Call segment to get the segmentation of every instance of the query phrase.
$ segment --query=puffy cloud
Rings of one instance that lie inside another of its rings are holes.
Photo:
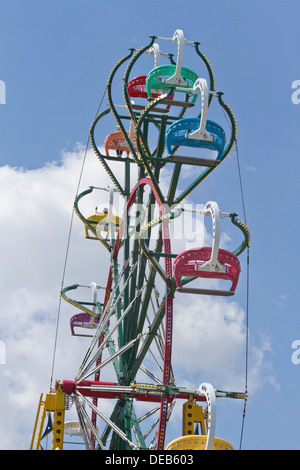
[[[231,391],[244,391],[246,376],[245,366],[246,354],[246,320],[244,310],[234,301],[196,295],[185,295],[177,293],[175,300],[173,356],[173,362],[177,378],[177,383],[187,387],[197,388],[202,381],[213,383],[214,388]],[[277,390],[279,387],[270,358],[272,347],[270,338],[263,335],[258,338],[252,337],[250,330],[248,341],[249,348],[248,353],[248,371],[247,384],[249,393],[253,394],[267,384],[271,384]]]
[[[0,238],[2,248],[1,263],[1,319],[0,338],[5,344],[5,364],[0,365],[2,389],[1,412],[3,426],[1,444],[6,449],[29,447],[36,409],[40,393],[49,391],[56,323],[59,304],[59,294],[61,283],[73,202],[83,157],[82,147],[78,146],[73,153],[63,153],[61,162],[54,162],[36,170],[29,170],[5,166],[0,168],[0,198],[1,202],[0,219],[2,228]],[[69,341],[68,319],[71,313],[70,308],[65,308],[61,320],[62,332],[66,341],[60,342],[57,354],[58,364],[55,370],[60,374],[68,372],[73,375],[83,353],[82,347],[74,348],[77,340]],[[81,240],[82,227],[75,223],[74,249],[83,255]]]
[[[188,377],[196,377],[198,382],[209,381],[217,388],[241,391],[244,387],[242,372],[245,342],[244,311],[234,302],[229,302],[196,295],[189,295],[189,299],[179,299],[183,294],[176,294],[176,310],[174,318],[174,364]],[[195,388],[200,384],[196,383]]]

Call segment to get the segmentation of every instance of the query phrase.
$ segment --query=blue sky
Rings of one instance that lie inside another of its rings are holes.
[[[260,366],[255,391],[248,400],[243,443],[245,449],[300,449],[300,439],[298,394],[300,365],[292,363],[292,342],[300,338],[298,297],[299,279],[298,267],[299,143],[300,106],[292,102],[292,81],[300,80],[299,55],[299,2],[216,0],[211,6],[206,2],[191,0],[187,6],[176,0],[170,2],[153,0],[150,4],[136,0],[104,2],[93,0],[42,0],[12,1],[3,0],[1,4],[0,27],[0,79],[6,84],[6,104],[0,104],[0,169],[2,192],[0,207],[1,226],[12,225],[12,234],[4,232],[1,245],[4,271],[0,277],[3,309],[0,315],[0,337],[7,345],[6,364],[0,365],[1,382],[5,391],[2,412],[9,426],[0,425],[3,448],[27,448],[39,394],[46,391],[49,364],[31,357],[29,352],[52,348],[51,334],[43,346],[40,335],[43,331],[42,321],[53,322],[60,284],[66,238],[80,165],[80,150],[86,145],[90,127],[104,92],[108,76],[113,66],[130,48],[146,45],[150,35],[172,37],[176,29],[182,29],[189,40],[198,41],[213,67],[217,91],[224,91],[224,101],[230,105],[236,117],[238,145],[248,225],[251,231],[249,324],[251,350]],[[235,210],[243,218],[235,150],[226,161],[195,193],[202,204],[213,198],[227,211]],[[41,286],[32,271],[39,267],[48,271]],[[245,310],[245,289],[242,285],[237,301]],[[50,218],[40,234],[34,221],[43,222],[45,214]],[[239,409],[234,434],[238,441],[241,413]],[[22,441],[14,442],[15,422]],[[222,429],[225,435],[231,423],[223,422]],[[31,314],[22,311],[22,302]],[[42,254],[39,265],[36,260]]]

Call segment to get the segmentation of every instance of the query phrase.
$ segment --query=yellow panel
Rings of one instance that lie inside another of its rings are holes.
[[[196,404],[196,403],[191,396],[188,401],[183,405],[183,425],[182,432],[183,436],[195,434],[195,426],[198,422],[200,425],[202,434],[206,434],[205,427],[205,415],[202,406]]]
[[[55,396],[55,411],[54,420],[53,431],[52,450],[62,450],[63,448],[64,429],[65,409],[65,394],[62,390],[61,384],[59,382]]]
[[[47,412],[51,412],[54,413],[53,435],[52,444],[52,450],[62,450],[63,448],[64,429],[65,409],[65,394],[62,390],[62,386],[59,382],[55,393],[47,394],[44,401],[42,401],[42,395],[41,395],[36,419],[30,449],[32,450],[34,447],[34,443],[35,435],[39,419],[39,414],[42,409],[41,418],[40,416],[39,428],[35,448],[37,450],[41,448],[42,432],[44,427],[46,415]]]
[[[167,445],[165,450],[175,450],[179,451],[184,450],[205,450],[207,437],[206,435],[192,435],[190,436],[183,436],[174,440]],[[228,442],[224,440],[219,438],[214,438],[213,450],[234,450],[233,446]]]

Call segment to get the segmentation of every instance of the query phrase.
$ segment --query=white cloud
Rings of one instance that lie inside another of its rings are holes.
[[[257,172],[257,170],[254,166],[250,165],[248,165],[247,167],[246,165],[246,170],[250,172],[255,173]]]
[[[217,388],[222,388],[239,391],[244,389],[242,373],[244,347],[245,343],[244,312],[235,302],[227,302],[197,295],[190,295],[188,300],[184,294],[184,300],[180,298],[183,294],[176,294],[176,310],[174,320],[174,361],[187,376],[197,377],[198,382],[209,381]],[[195,383],[196,389],[199,384]],[[186,302],[189,308],[185,307]]]
[[[72,207],[83,155],[79,146],[74,153],[64,154],[61,163],[54,162],[40,169],[30,170],[5,166],[0,169],[0,198],[1,202],[0,219],[2,228],[0,238],[2,248],[1,265],[1,285],[0,298],[1,302],[0,335],[6,346],[6,363],[0,366],[2,390],[1,413],[3,426],[1,433],[1,448],[8,449],[29,447],[38,400],[41,392],[48,393],[49,389],[56,320],[59,302],[59,294]],[[81,347],[74,349],[74,338],[70,341],[68,327],[68,316],[61,321],[66,340],[59,345],[58,363],[65,359],[56,369],[58,373],[74,373],[72,364],[77,363],[77,368],[83,351]],[[82,250],[78,234],[75,238],[76,252]],[[70,316],[70,309],[65,308],[63,313]]]
[[[245,358],[246,342],[245,313],[241,307],[234,301],[196,295],[189,295],[189,299],[184,295],[178,293],[175,298],[173,362],[176,366],[179,378],[187,380],[188,386],[197,388],[201,381],[211,382],[213,386],[219,389],[235,391],[244,391],[245,385]],[[276,382],[268,355],[271,351],[271,344],[269,338],[263,337],[259,344],[253,343],[251,337],[249,351],[248,388],[253,394],[267,382]],[[196,378],[197,382],[193,384],[192,380]]]

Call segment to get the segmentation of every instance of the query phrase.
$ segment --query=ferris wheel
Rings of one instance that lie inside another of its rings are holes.
[[[108,267],[105,286],[100,286],[96,278],[87,286],[76,284],[62,287],[61,297],[75,308],[70,320],[70,335],[90,337],[89,344],[75,377],[59,380],[44,400],[41,396],[30,448],[42,448],[47,414],[51,415],[52,449],[63,449],[64,435],[79,435],[87,450],[136,450],[233,449],[232,445],[215,435],[217,397],[226,397],[245,400],[247,393],[216,390],[211,383],[202,382],[189,390],[176,382],[172,360],[173,310],[176,297],[190,294],[229,297],[235,294],[241,270],[240,256],[249,246],[250,232],[234,212],[223,212],[216,201],[204,201],[201,214],[212,221],[212,244],[186,250],[183,239],[181,251],[173,252],[173,226],[185,213],[184,201],[226,158],[236,142],[236,123],[231,109],[223,100],[223,93],[215,91],[214,76],[209,62],[199,48],[199,43],[186,40],[182,30],[176,30],[172,38],[151,36],[148,44],[138,50],[133,49],[113,67],[106,86],[107,107],[96,116],[90,128],[90,144],[110,180],[109,187],[90,186],[76,196],[73,209],[83,224],[88,250],[91,242],[101,244],[101,258]],[[166,433],[174,407],[177,402],[182,403],[183,435],[167,444]],[[230,222],[240,232],[241,244],[230,251],[221,247],[222,225]],[[100,193],[106,207],[87,214],[81,204],[96,193]],[[224,126],[213,120],[211,105],[213,100],[229,124],[229,131],[225,133]],[[78,420],[67,421],[67,411],[71,405],[76,408]],[[185,50],[193,51],[192,69],[185,64]],[[143,75],[134,73],[150,60],[154,56],[154,67],[145,68]],[[114,212],[116,196],[123,201],[122,214]],[[187,186],[181,176],[186,168],[192,170]],[[112,119],[116,122],[108,135],[102,131]],[[90,298],[81,297],[82,289],[89,292]],[[122,82],[116,78],[122,73]],[[195,432],[200,425],[201,433]]]

